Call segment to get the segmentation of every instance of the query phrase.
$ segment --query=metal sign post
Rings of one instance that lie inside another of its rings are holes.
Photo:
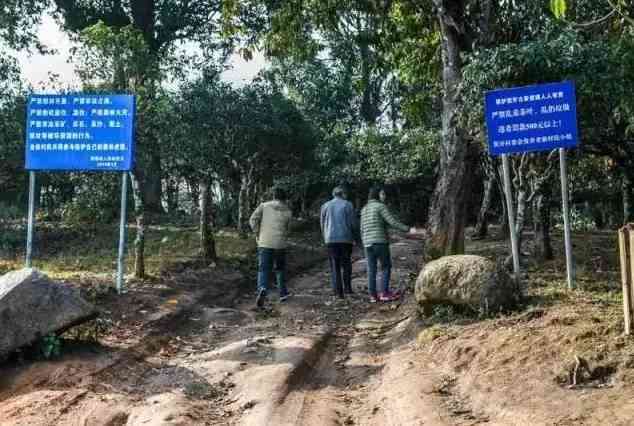
[[[26,267],[31,269],[32,265],[33,234],[34,230],[35,210],[35,183],[36,176],[34,171],[29,171],[29,194],[28,217],[27,234],[26,257]]]
[[[504,181],[505,194],[507,209],[512,253],[515,278],[516,281],[519,285],[520,279],[520,265],[518,243],[518,236],[516,231],[515,222],[514,204],[513,203],[511,183],[509,159],[507,154],[503,154],[502,158]]]
[[[560,160],[561,187],[562,191],[562,200],[564,223],[564,236],[567,272],[567,284],[569,289],[575,289],[573,267],[572,250],[569,207],[568,184],[566,162],[566,153],[565,148],[559,148]]]
[[[121,202],[121,216],[120,220],[119,243],[117,269],[116,288],[119,295],[125,292],[124,283],[125,264],[126,230],[126,226],[127,222],[126,218],[127,208],[127,185],[128,175],[125,171],[122,175]]]

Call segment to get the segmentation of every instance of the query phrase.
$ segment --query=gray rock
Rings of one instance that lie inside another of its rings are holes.
[[[68,286],[55,282],[40,272],[34,269],[24,269],[10,272],[0,277],[0,361],[15,350],[32,343],[49,334],[65,330],[95,317],[97,313],[95,307],[90,304],[80,297],[79,291]]]
[[[512,307],[519,301],[521,294],[520,289],[506,271],[489,260],[479,256],[463,255],[443,257],[427,264],[421,272],[417,280],[415,290],[415,296],[420,308],[424,314],[429,314],[434,305],[447,304],[469,308],[473,311],[488,314]]]

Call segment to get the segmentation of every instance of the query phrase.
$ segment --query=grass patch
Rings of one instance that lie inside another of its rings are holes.
[[[115,224],[97,227],[91,226],[75,226],[71,227],[55,223],[38,224],[34,246],[34,266],[56,279],[65,279],[76,278],[78,274],[87,274],[111,280],[116,272],[116,263],[118,251],[118,228]],[[161,270],[171,264],[190,261],[198,258],[199,244],[197,229],[193,227],[161,226],[151,226],[146,231],[145,256],[147,273],[151,276],[158,276]],[[216,237],[217,251],[221,260],[243,267],[250,261],[255,249],[255,242],[251,239],[240,238],[237,233],[220,231]],[[16,250],[10,253],[0,253],[0,274],[24,267],[24,241]],[[134,260],[134,241],[137,232],[134,227],[130,227],[127,237],[126,270],[129,274],[133,270]],[[25,238],[24,229],[12,229],[7,231],[14,234],[14,238]]]

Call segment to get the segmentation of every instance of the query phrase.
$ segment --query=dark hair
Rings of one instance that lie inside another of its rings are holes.
[[[370,200],[380,200],[380,195],[379,197],[380,192],[384,190],[383,186],[377,185],[370,188],[368,198]]]
[[[274,187],[272,192],[273,194],[273,198],[277,200],[286,200],[286,192],[282,187],[278,186]]]

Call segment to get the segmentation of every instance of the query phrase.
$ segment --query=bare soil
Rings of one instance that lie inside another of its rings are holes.
[[[393,244],[394,284],[406,292],[400,303],[368,304],[364,260],[356,253],[353,274],[354,295],[341,302],[332,298],[325,254],[320,250],[295,250],[290,287],[293,297],[281,304],[272,290],[265,311],[254,309],[254,277],[238,273],[227,266],[182,268],[146,286],[134,286],[126,296],[104,295],[100,304],[111,324],[95,345],[76,340],[67,343],[61,360],[17,360],[0,367],[0,425],[482,425],[626,425],[634,423],[634,343],[623,335],[616,260],[610,252],[614,240],[610,234],[592,234],[577,240],[579,289],[570,293],[563,286],[562,259],[537,265],[528,262],[527,303],[517,312],[494,318],[476,318],[438,309],[431,318],[419,318],[413,298],[413,283],[420,266],[421,243],[404,239]],[[503,241],[472,242],[468,251],[494,257],[503,256],[506,251]]]

